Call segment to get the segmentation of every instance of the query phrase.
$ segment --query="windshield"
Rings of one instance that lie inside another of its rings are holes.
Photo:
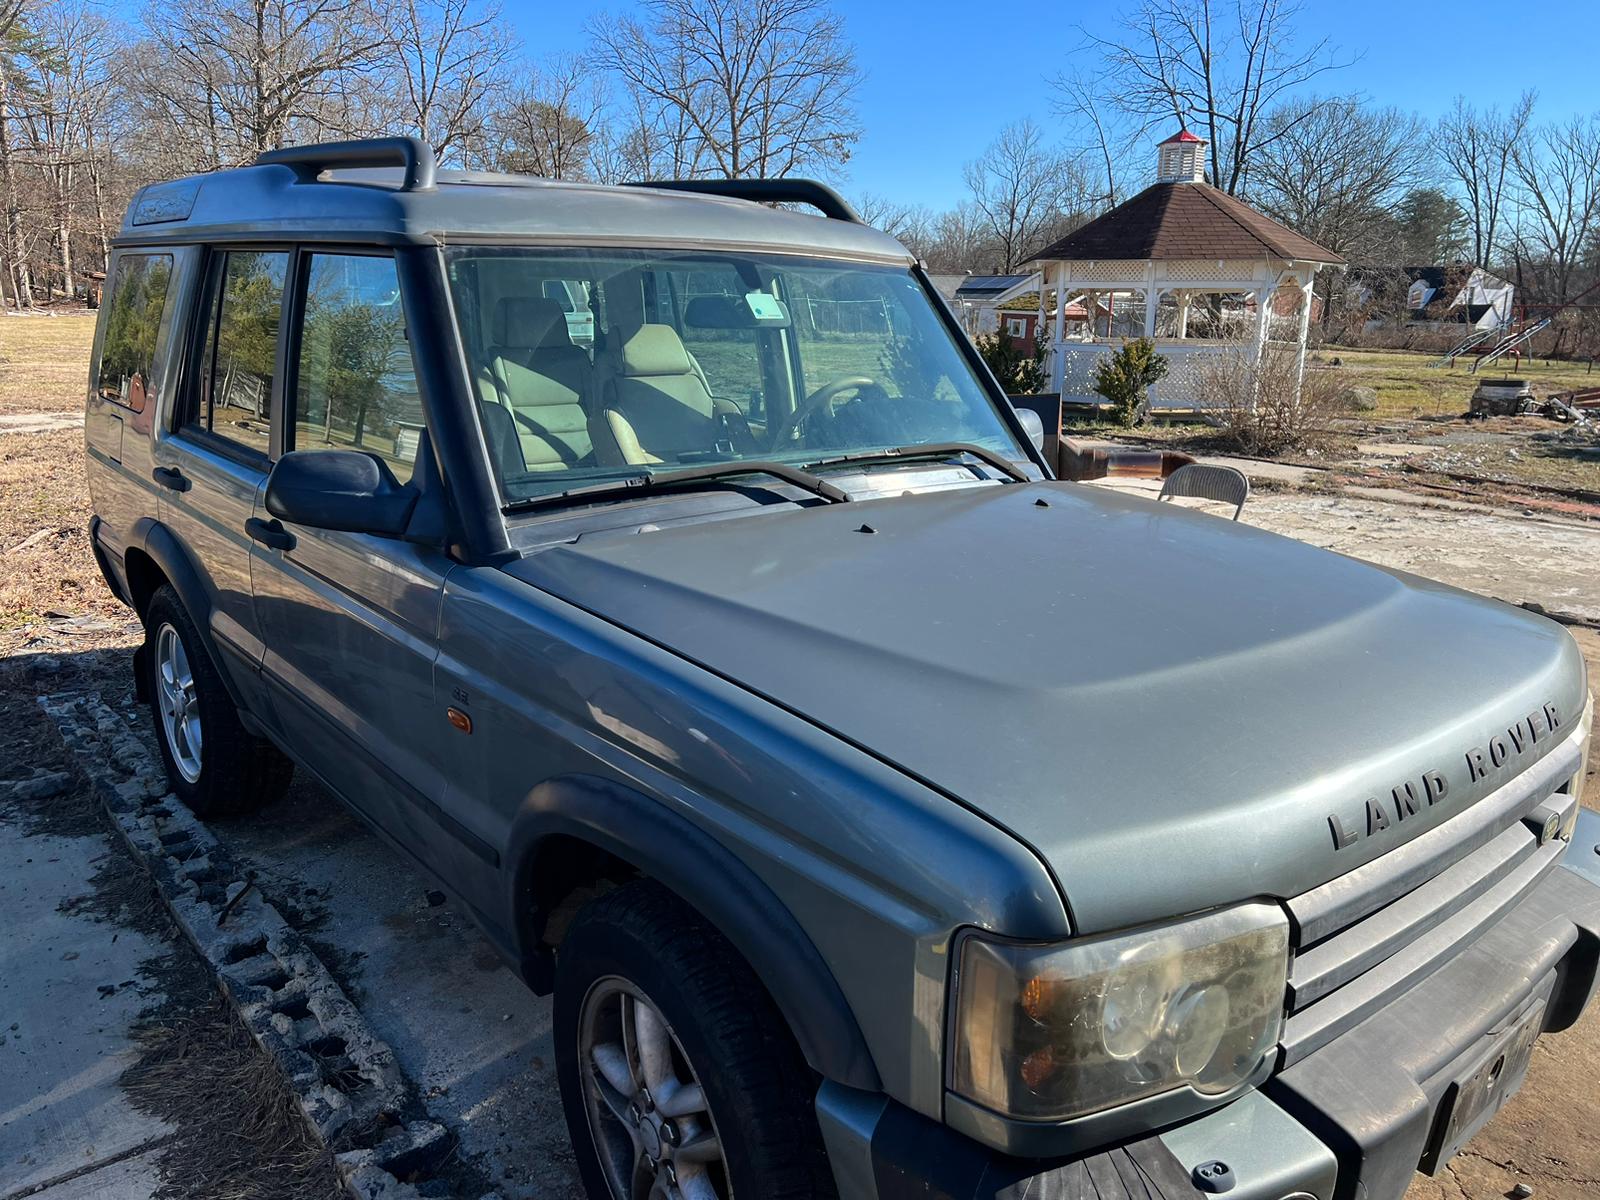
[[[799,464],[893,448],[956,442],[972,443],[1015,459],[1026,457],[913,274],[903,267],[717,251],[468,247],[447,250],[450,288],[489,448],[507,504],[652,470],[745,460]]]

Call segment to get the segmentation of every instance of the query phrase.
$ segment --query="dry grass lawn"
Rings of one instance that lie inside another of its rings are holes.
[[[1428,366],[1438,355],[1404,351],[1363,351],[1329,347],[1319,353],[1324,362],[1339,358],[1351,384],[1372,387],[1377,394],[1379,407],[1372,418],[1408,418],[1454,416],[1467,411],[1471,395],[1479,381],[1507,377],[1528,379],[1538,397],[1569,388],[1600,387],[1600,368],[1590,371],[1588,364],[1526,360],[1517,368],[1505,359],[1489,365],[1476,375],[1470,374],[1465,358],[1449,369]]]
[[[85,481],[81,430],[67,430],[43,434],[0,435],[0,654],[19,647],[11,644],[23,627],[47,620],[85,616],[121,622],[130,615],[107,590],[92,556],[88,539],[89,496]]]
[[[80,412],[85,402],[88,364],[95,325],[94,313],[76,313],[56,316],[0,316],[0,413]]]

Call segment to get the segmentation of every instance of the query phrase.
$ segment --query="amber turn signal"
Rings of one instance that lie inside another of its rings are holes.
[[[447,708],[447,719],[454,728],[464,733],[470,734],[473,727],[471,717],[461,710],[452,706]]]

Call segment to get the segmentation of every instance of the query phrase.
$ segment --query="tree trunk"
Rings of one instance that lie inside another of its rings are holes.
[[[20,206],[12,157],[9,80],[0,62],[0,201],[5,207],[4,250],[11,263],[13,288],[19,310],[33,308],[32,283],[22,237]]]
[[[70,302],[75,297],[74,266],[71,242],[72,230],[71,196],[73,183],[72,166],[66,165],[58,173],[58,236],[60,241],[59,262],[66,299]]]
[[[95,229],[100,252],[99,265],[98,269],[103,272],[107,270],[109,262],[109,236],[106,224],[103,177],[100,162],[92,150],[88,158],[92,196],[95,219]]]

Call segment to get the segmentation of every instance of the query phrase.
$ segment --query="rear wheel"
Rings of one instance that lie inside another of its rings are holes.
[[[598,1200],[816,1200],[835,1195],[813,1107],[816,1086],[781,1016],[749,967],[712,926],[668,891],[653,882],[635,882],[591,902],[576,917],[559,950],[554,1014],[558,1067],[567,1122],[587,1191]]]
[[[197,816],[208,817],[252,811],[284,793],[292,774],[292,763],[271,744],[245,731],[236,709],[188,613],[169,584],[156,590],[144,612],[149,658],[149,694],[158,740],[171,789]]]

